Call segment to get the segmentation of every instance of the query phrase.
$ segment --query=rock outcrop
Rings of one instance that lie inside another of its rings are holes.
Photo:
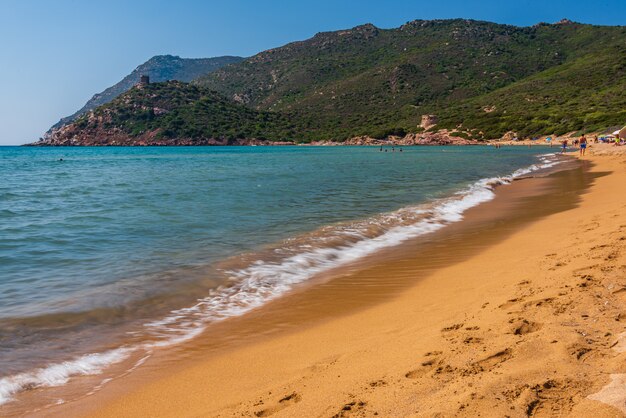
[[[348,139],[344,142],[326,141],[316,141],[311,143],[311,145],[345,145],[376,146],[402,146],[425,145],[476,145],[480,143],[475,140],[466,139],[455,135],[445,130],[436,132],[420,133],[410,133],[403,137],[393,136],[383,139],[378,139],[367,136],[361,136]]]
[[[421,119],[420,127],[426,130],[434,126],[438,123],[438,119],[436,115],[423,115],[422,114]]]

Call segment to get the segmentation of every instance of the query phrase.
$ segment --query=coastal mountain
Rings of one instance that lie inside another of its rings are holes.
[[[168,103],[169,114],[157,114],[140,130],[127,123],[115,125],[100,123],[96,113],[80,120],[62,134],[53,131],[42,143],[54,144],[68,139],[68,131],[81,138],[112,125],[128,144],[150,131],[151,138],[184,139],[186,143],[262,138],[275,141],[288,140],[303,142],[322,140],[340,141],[359,136],[380,138],[443,130],[463,138],[484,139],[497,138],[511,130],[523,137],[586,130],[597,130],[623,124],[626,116],[626,28],[588,25],[564,20],[554,24],[541,23],[531,27],[521,27],[461,19],[448,20],[413,21],[394,29],[380,29],[368,23],[348,30],[320,33],[309,39],[262,52],[242,61],[199,76],[190,83],[209,97],[236,112],[225,113],[215,125],[214,106],[193,106],[193,119],[185,115],[192,104],[186,103],[185,112],[176,110],[176,102]],[[130,120],[141,119],[143,107],[124,108],[120,100],[107,107],[109,112],[124,114]],[[254,129],[239,129],[239,111],[264,118],[265,122]],[[426,127],[419,126],[423,115],[436,115]],[[183,82],[167,88],[188,88]],[[134,93],[123,99],[131,102],[136,99]],[[157,95],[145,99],[155,101],[163,99]],[[148,102],[144,107],[161,107]]]
[[[299,117],[315,114],[320,133],[339,139],[362,134],[380,136],[414,131],[425,113],[439,115],[438,127],[453,129],[460,125],[463,130],[488,138],[498,137],[510,129],[525,135],[591,129],[622,123],[626,118],[623,94],[615,94],[626,89],[626,28],[585,25],[563,20],[555,24],[539,24],[532,27],[520,27],[468,20],[449,20],[413,21],[395,29],[384,30],[369,24],[342,31],[319,33],[311,39],[262,52],[238,64],[201,77],[195,82],[221,92],[227,96],[258,109],[288,112]]]
[[[289,119],[278,113],[255,110],[227,99],[219,93],[203,87],[177,81],[169,81],[135,86],[109,103],[79,117],[72,123],[55,130],[53,137],[56,145],[226,145],[255,143],[248,138],[255,138],[259,141],[284,137],[295,136],[296,132],[291,129]]]
[[[119,82],[101,92],[96,94],[80,109],[72,115],[62,118],[59,122],[52,126],[51,130],[59,128],[73,121],[78,117],[92,110],[113,100],[139,82],[141,75],[148,75],[152,81],[157,82],[173,80],[188,82],[202,75],[209,73],[227,65],[243,61],[243,57],[227,56],[194,59],[168,55],[159,55],[151,58],[136,68]]]

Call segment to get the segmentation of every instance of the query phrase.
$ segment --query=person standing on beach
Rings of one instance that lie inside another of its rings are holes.
[[[587,145],[587,141],[584,135],[580,138],[580,155],[582,158],[585,154],[586,149]]]
[[[561,153],[565,153],[567,149],[568,142],[567,139],[564,139],[562,142],[562,144]]]

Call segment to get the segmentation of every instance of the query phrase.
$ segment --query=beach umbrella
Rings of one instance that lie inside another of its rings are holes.
[[[626,126],[625,126],[620,130],[619,130],[617,135],[621,138],[626,138]]]
[[[547,137],[546,140],[546,142],[549,142],[553,139],[551,137]]]

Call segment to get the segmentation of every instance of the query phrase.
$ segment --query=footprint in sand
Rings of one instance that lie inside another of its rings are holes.
[[[363,401],[352,401],[345,404],[338,413],[334,414],[332,418],[336,418],[347,417],[355,413],[357,413],[361,410],[364,409],[367,403]]]
[[[368,384],[370,388],[371,387],[373,388],[377,387],[386,386],[387,384],[388,383],[384,380],[380,379],[379,380],[373,381]]]
[[[532,385],[527,383],[509,388],[501,392],[508,403],[522,409],[527,416],[533,416],[537,415],[546,416],[557,416],[554,413],[558,411],[558,416],[571,416],[570,414],[575,402],[572,393],[579,393],[583,388],[587,386],[588,382],[582,381],[548,379],[542,382]]]
[[[468,336],[463,341],[464,344],[478,344],[483,342],[483,338],[480,337]]]
[[[277,404],[271,407],[255,412],[256,417],[266,417],[274,414],[292,405],[301,401],[301,397],[298,393],[294,392],[290,394],[285,396],[279,400]]]
[[[581,226],[583,227],[585,232],[590,231],[592,231],[598,228],[601,225],[597,222],[592,222],[588,224]]]
[[[614,260],[618,258],[620,254],[619,250],[612,250],[614,251],[610,251],[606,256],[604,260],[607,261],[609,261]]]
[[[498,306],[501,309],[507,309],[513,306],[514,306],[523,300],[524,299],[518,298],[512,298],[514,299],[510,299],[506,302]]]
[[[463,327],[464,324],[462,323],[457,323],[459,324],[454,324],[450,326],[442,328],[441,331],[442,332],[448,332],[458,330]]]
[[[565,260],[557,261],[553,266],[548,268],[548,270],[554,271],[562,267],[566,267],[568,264],[570,260],[569,259]]]
[[[512,358],[512,349],[508,348],[497,352],[487,357],[472,363],[471,367],[467,371],[472,374],[489,371],[498,365]]]
[[[512,331],[514,335],[524,335],[532,333],[537,331],[541,329],[542,325],[539,323],[533,322],[525,319],[515,324]]]
[[[571,355],[576,357],[576,359],[580,361],[584,361],[586,358],[585,356],[589,353],[593,351],[593,349],[589,347],[581,345],[582,344],[574,344],[569,347],[569,351]]]
[[[421,377],[425,375],[433,369],[438,363],[438,358],[433,358],[421,363],[421,367],[410,371],[405,374],[405,377],[411,379],[416,379]]]
[[[556,298],[554,297],[546,297],[544,298],[531,300],[523,304],[523,310],[534,307],[540,307],[544,305],[549,305],[553,303],[551,302],[554,302]]]

